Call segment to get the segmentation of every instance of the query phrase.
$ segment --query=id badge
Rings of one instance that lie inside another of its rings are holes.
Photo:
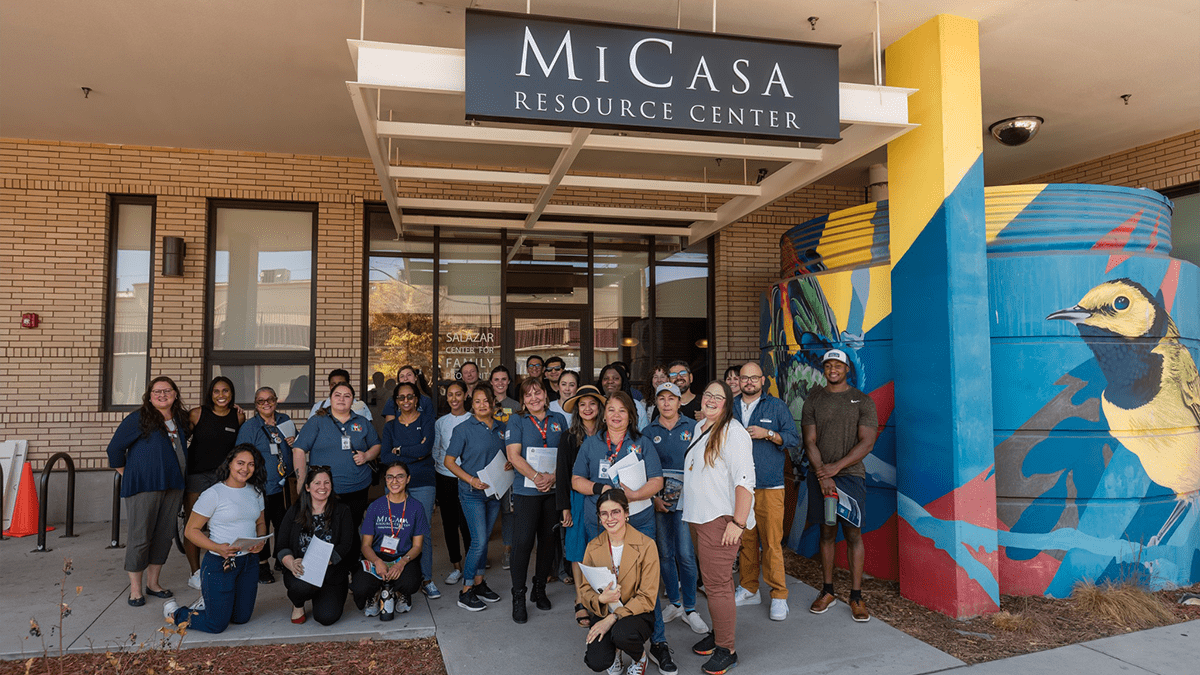
[[[380,551],[387,554],[392,555],[396,554],[399,542],[399,538],[394,536],[386,535],[382,537]]]
[[[609,480],[610,476],[610,471],[611,463],[606,461],[599,463],[599,479],[605,481]]]
[[[347,451],[352,449],[351,440],[350,436],[342,436],[341,444],[342,450],[347,450]]]
[[[278,456],[280,453],[278,444],[274,443],[270,443],[269,447],[271,455]]]

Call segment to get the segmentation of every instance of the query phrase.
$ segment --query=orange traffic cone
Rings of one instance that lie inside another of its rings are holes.
[[[31,464],[25,461],[19,485],[16,501],[14,506],[10,528],[2,533],[7,537],[21,537],[33,535],[38,533],[38,503]],[[52,526],[47,526],[47,530],[54,530]]]

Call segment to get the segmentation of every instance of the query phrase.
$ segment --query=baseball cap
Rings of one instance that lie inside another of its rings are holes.
[[[842,350],[836,349],[831,349],[825,353],[822,359],[822,364],[831,360],[839,361],[848,366],[850,365],[846,354]]]
[[[678,398],[682,397],[679,389],[673,382],[665,382],[657,387],[655,394],[656,397],[663,392],[669,392]]]

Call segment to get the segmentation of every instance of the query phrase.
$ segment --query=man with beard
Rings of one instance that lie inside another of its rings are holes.
[[[788,612],[786,580],[782,550],[784,511],[784,460],[788,448],[800,446],[800,438],[788,406],[780,399],[763,390],[769,384],[758,364],[750,361],[740,368],[740,394],[734,401],[733,412],[753,439],[753,452],[756,480],[754,495],[755,527],[743,533],[740,557],[740,584],[735,593],[735,604],[739,606],[760,604],[759,594],[760,544],[762,551],[761,558],[762,578],[771,589],[770,619],[778,621],[786,619]]]
[[[679,416],[699,420],[703,417],[700,411],[701,398],[689,389],[693,379],[688,362],[677,360],[668,364],[667,371],[670,381],[674,383],[681,393],[679,412]]]

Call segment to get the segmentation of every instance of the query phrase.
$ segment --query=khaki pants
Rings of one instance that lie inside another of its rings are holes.
[[[760,559],[759,550],[760,543],[762,548],[761,562],[763,579],[770,588],[772,599],[787,599],[788,595],[782,550],[782,532],[784,516],[784,489],[756,489],[754,504],[756,527],[743,533],[740,557],[740,586],[753,593],[759,590]]]
[[[736,627],[737,609],[735,604],[732,565],[738,554],[737,544],[727,546],[722,544],[721,540],[728,523],[732,522],[732,516],[721,516],[705,524],[691,524],[698,540],[697,557],[700,571],[704,581],[716,645],[727,649],[732,652],[736,652]]]

